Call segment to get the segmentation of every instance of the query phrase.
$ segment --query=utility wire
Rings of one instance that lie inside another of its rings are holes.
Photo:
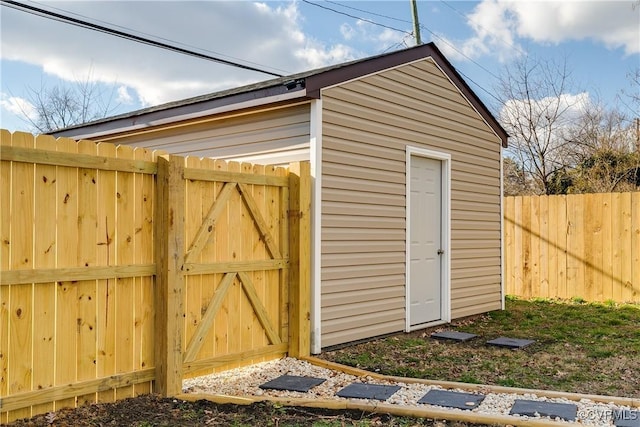
[[[335,13],[350,17],[351,18],[359,20],[375,25],[385,28],[400,32],[409,35],[413,35],[412,33],[404,30],[389,26],[364,18],[359,17],[345,12],[339,11],[329,7],[316,3],[312,2],[308,0],[301,0],[305,3],[324,9],[328,10]]]
[[[112,23],[80,14],[67,10],[56,7],[50,4],[46,4],[48,9],[56,10],[67,15],[73,15],[77,17],[108,25],[114,28],[118,28],[129,32],[141,34],[156,39],[183,46],[187,48],[195,49],[215,55],[217,55],[232,59],[247,64],[252,64],[261,67],[281,71],[287,74],[291,74],[291,71],[269,66],[244,59],[235,57],[222,53],[170,39],[160,36],[133,29],[128,27]],[[43,4],[32,0],[30,3],[43,6]]]
[[[247,70],[266,74],[277,77],[284,77],[282,75],[247,65],[227,60],[217,57],[197,52],[176,46],[135,35],[64,15],[11,0],[0,0],[2,5],[21,11],[65,23],[107,34],[148,45],[207,60]]]

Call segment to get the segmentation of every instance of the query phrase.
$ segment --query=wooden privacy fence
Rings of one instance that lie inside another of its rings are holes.
[[[640,302],[640,192],[622,193],[504,197],[504,237],[506,293],[524,297],[550,297],[569,298],[578,297],[590,301]]]
[[[142,149],[10,132],[2,130],[0,138],[0,422],[91,402],[110,401],[153,391],[168,395],[180,393],[182,378],[288,355],[307,356],[309,349],[310,176],[308,163],[293,163],[288,169],[188,157],[164,156]]]

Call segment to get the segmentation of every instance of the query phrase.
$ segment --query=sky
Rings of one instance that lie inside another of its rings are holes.
[[[76,1],[37,2],[23,0],[26,4],[271,72],[285,75],[415,46],[410,0],[348,1],[293,0],[289,1]],[[526,1],[484,0],[475,2],[446,0],[418,1],[417,5],[422,41],[435,43],[481,99],[496,113],[501,109],[495,98],[499,75],[525,56],[543,60],[566,61],[571,73],[571,84],[564,95],[615,104],[621,93],[640,90],[632,85],[627,75],[640,67],[640,1]],[[12,130],[31,130],[23,115],[34,113],[30,99],[42,89],[87,80],[95,83],[112,115],[273,78],[269,75],[191,57],[48,19],[12,9],[3,1],[0,10],[0,128]],[[632,116],[640,116],[640,111],[626,111]]]

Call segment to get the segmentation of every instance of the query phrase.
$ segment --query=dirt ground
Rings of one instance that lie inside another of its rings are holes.
[[[416,426],[449,427],[484,427],[477,424],[397,417],[381,414],[371,414],[358,411],[338,411],[309,408],[295,408],[281,407],[270,404],[236,405],[220,405],[206,401],[188,402],[171,398],[163,398],[153,395],[143,395],[113,403],[93,404],[74,409],[64,409],[55,413],[39,415],[31,419],[19,420],[8,425],[12,427],[40,427],[115,426],[123,427],[188,426],[259,426],[283,427],[288,426],[316,426],[320,427],[367,426],[411,427]]]

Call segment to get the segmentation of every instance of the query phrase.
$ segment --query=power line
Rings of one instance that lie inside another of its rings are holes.
[[[414,35],[412,33],[407,31],[379,23],[375,21],[364,18],[359,17],[345,12],[339,11],[317,3],[312,2],[308,0],[301,0],[305,3],[339,14],[355,19],[359,20],[375,25],[410,35]]]
[[[381,17],[387,19],[405,23],[412,24],[412,21],[407,20],[386,15],[380,14],[362,9],[357,8],[333,1],[329,0],[324,0],[325,4],[326,3],[334,4],[338,6],[368,14],[375,16]]]
[[[144,44],[203,59],[247,70],[271,75],[277,77],[284,77],[282,75],[247,65],[227,60],[217,57],[197,52],[176,46],[135,35],[64,15],[11,0],[0,0],[3,5],[14,9],[50,19],[107,34]]]
[[[147,33],[143,31],[137,30],[124,26],[87,16],[74,12],[59,8],[49,4],[46,4],[48,9],[56,10],[67,15],[71,15],[104,24],[109,25],[114,28],[118,28],[126,31],[133,32],[157,39],[162,40],[189,48],[194,49],[216,55],[218,55],[238,61],[241,61],[246,64],[251,64],[265,68],[281,71],[287,74],[291,74],[290,71],[262,64],[211,50],[166,38],[158,35]],[[31,1],[31,3],[44,6],[36,1]]]

